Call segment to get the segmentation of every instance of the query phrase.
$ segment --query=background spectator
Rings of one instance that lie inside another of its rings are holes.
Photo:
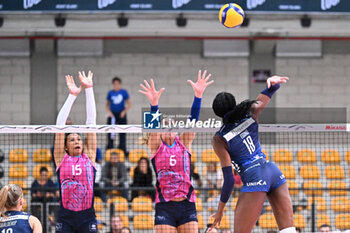
[[[302,228],[296,227],[296,233],[301,233],[302,232],[301,229]]]
[[[331,232],[331,226],[327,224],[324,224],[320,226],[319,231],[322,232]]]
[[[207,170],[206,177],[207,187],[212,188],[221,188],[222,182],[222,175],[221,171],[217,169],[217,164],[214,162],[210,162],[207,166]],[[213,196],[217,196],[219,194],[219,190],[215,190],[211,193],[213,193]]]
[[[190,168],[191,172],[192,184],[195,189],[198,188],[202,187],[202,181],[198,173],[195,172],[195,166],[192,162],[191,165],[191,170]]]
[[[46,189],[44,188],[51,189],[56,188],[56,186],[52,180],[48,178],[48,169],[45,167],[41,167],[40,170],[40,175],[39,179],[34,180],[31,187],[32,202],[39,202],[43,203],[44,202],[44,198],[46,198],[46,201],[50,202],[54,201],[55,195],[55,191],[53,190],[47,190],[49,191],[43,190],[39,190],[42,189]]]
[[[41,205],[35,204],[38,203],[51,202],[55,201],[55,190],[40,190],[45,188],[49,189],[56,188],[56,186],[52,180],[48,178],[48,169],[45,167],[41,167],[40,170],[40,177],[33,182],[31,188],[31,195],[32,199],[31,210],[32,214],[40,219],[42,217],[41,213],[42,213]]]
[[[113,215],[111,219],[111,231],[108,233],[121,233],[122,225],[122,221],[120,215]]]
[[[123,162],[120,162],[118,153],[112,152],[110,156],[110,161],[106,163],[103,170],[104,174],[103,175],[103,179],[105,182],[105,186],[108,187],[128,187],[126,186],[127,176],[127,171],[125,166]],[[128,199],[128,194],[127,190],[123,190],[122,192],[122,196],[127,199]]]
[[[121,229],[121,233],[132,233],[131,229],[127,227],[124,227]]]
[[[106,109],[108,114],[108,118],[107,123],[112,125],[117,124],[127,124],[127,117],[126,113],[131,108],[131,104],[128,92],[124,89],[121,89],[121,84],[122,82],[120,78],[116,77],[112,79],[113,89],[108,92],[107,96]],[[127,157],[128,155],[126,148],[126,134],[122,132],[119,136],[119,144],[118,148],[122,149]],[[108,134],[108,140],[107,149],[114,148],[114,134]]]
[[[153,180],[152,171],[150,166],[150,162],[148,158],[143,157],[139,159],[138,164],[134,171],[134,174],[132,186],[135,187],[153,187]],[[132,191],[132,199],[138,196],[150,196],[153,200],[154,198],[154,191],[153,191],[136,190]]]

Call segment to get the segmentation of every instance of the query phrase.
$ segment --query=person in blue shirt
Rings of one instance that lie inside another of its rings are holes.
[[[272,162],[266,160],[266,155],[262,152],[258,132],[258,125],[257,120],[259,115],[269,102],[272,96],[278,89],[281,83],[286,83],[289,78],[285,77],[274,76],[267,79],[267,86],[255,100],[247,100],[237,105],[235,98],[232,94],[226,92],[222,92],[216,95],[212,107],[215,114],[223,119],[223,125],[213,138],[212,144],[215,152],[219,158],[221,163],[224,178],[219,205],[217,212],[213,215],[214,221],[212,228],[220,224],[224,211],[225,205],[231,195],[234,184],[232,165],[242,178],[243,184],[236,207],[234,219],[234,233],[250,233],[255,225],[260,214],[266,197],[269,201],[281,233],[296,233],[293,218],[293,209],[285,177],[277,166]]]
[[[122,82],[120,78],[116,77],[112,79],[113,89],[108,92],[106,100],[106,109],[108,114],[108,118],[107,123],[112,125],[117,124],[127,124],[127,117],[126,112],[131,108],[131,103],[128,92],[124,89],[121,88]],[[123,150],[127,156],[126,143],[126,134],[122,132],[119,136],[119,146],[118,148]],[[108,134],[108,140],[107,149],[114,148],[114,134]]]
[[[25,212],[21,212],[24,203],[23,196],[23,192],[20,186],[14,184],[10,184],[4,186],[0,191],[0,232],[11,233],[42,233],[43,230],[40,221],[34,216]]]

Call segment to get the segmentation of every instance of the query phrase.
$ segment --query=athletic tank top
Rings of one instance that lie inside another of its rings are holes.
[[[4,214],[8,217],[6,218],[1,217],[0,220],[0,233],[32,233],[33,231],[29,223],[29,220],[30,214],[24,212],[16,211],[8,211]]]
[[[180,138],[176,137],[174,143],[170,146],[163,142],[162,142],[157,151],[151,158],[152,164],[157,177],[156,188],[156,196],[155,203],[163,202],[167,202],[172,200],[176,198],[186,197],[190,202],[195,202],[195,193],[191,182],[190,169],[191,159],[191,155],[187,149],[179,139]]]
[[[265,155],[261,150],[261,146],[259,141],[258,128],[258,124],[251,116],[247,116],[247,117],[238,122],[234,124],[224,124],[221,128],[216,134],[224,138],[228,145],[228,151],[230,155],[232,163],[234,166],[236,171],[240,173],[244,168],[248,166],[254,162],[260,159],[266,159]]]
[[[93,209],[94,197],[94,192],[95,176],[96,170],[94,166],[90,160],[87,155],[83,154],[79,156],[71,156],[66,154],[63,159],[61,163],[56,170],[58,177],[59,184],[60,190],[60,205],[65,209],[73,211],[81,211],[89,209]]]

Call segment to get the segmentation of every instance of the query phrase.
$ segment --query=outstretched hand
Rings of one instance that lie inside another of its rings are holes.
[[[199,70],[198,73],[198,78],[196,83],[195,83],[191,80],[187,80],[188,83],[190,83],[195,93],[195,96],[198,98],[202,98],[202,96],[207,86],[208,86],[214,82],[214,80],[208,81],[210,79],[211,75],[212,74],[208,74],[206,77],[207,72],[206,69],[203,73],[203,76],[201,70]]]
[[[153,79],[150,80],[151,84],[151,86],[145,79],[144,82],[144,86],[142,83],[140,84],[141,88],[145,91],[139,90],[139,93],[141,93],[145,95],[149,100],[151,105],[154,106],[158,105],[158,102],[160,97],[162,93],[165,89],[166,88],[161,88],[161,89],[157,91],[155,88],[155,87]]]
[[[93,82],[92,80],[93,74],[90,70],[88,73],[88,76],[86,76],[84,71],[79,71],[79,79],[81,83],[81,84],[84,88],[88,88],[93,87]]]
[[[65,77],[66,79],[66,83],[70,94],[75,95],[73,96],[78,96],[78,95],[81,91],[82,90],[82,86],[81,86],[78,88],[75,83],[73,77],[70,75],[66,75]]]
[[[269,88],[273,85],[279,84],[282,83],[288,83],[286,82],[290,79],[287,77],[273,76],[267,79],[267,87]]]

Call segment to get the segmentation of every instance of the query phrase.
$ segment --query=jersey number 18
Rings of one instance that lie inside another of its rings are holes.
[[[250,136],[246,137],[243,141],[243,142],[247,148],[250,154],[252,154],[255,150],[256,149],[253,141],[251,137],[252,136]]]

